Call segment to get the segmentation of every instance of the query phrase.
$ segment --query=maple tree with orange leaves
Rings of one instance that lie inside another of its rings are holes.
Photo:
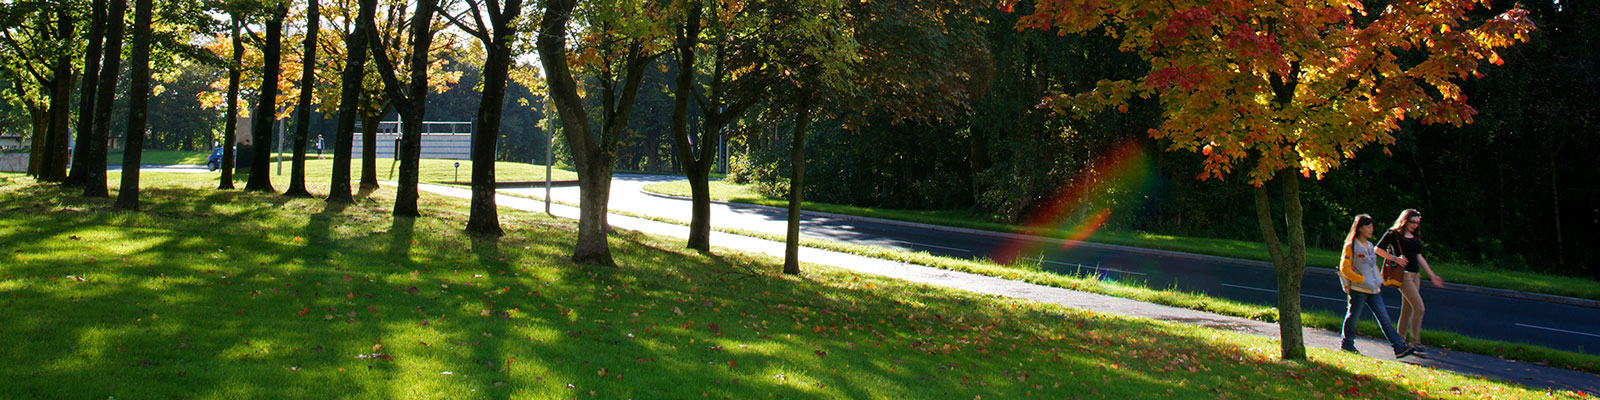
[[[1151,68],[1143,77],[1130,80],[1101,80],[1091,92],[1047,95],[1039,106],[1060,113],[1088,114],[1113,109],[1126,112],[1130,96],[1159,97],[1163,112],[1160,126],[1149,131],[1152,137],[1168,141],[1170,150],[1191,150],[1205,155],[1201,179],[1224,179],[1237,168],[1244,168],[1255,191],[1258,218],[1278,276],[1280,325],[1283,330],[1283,358],[1304,359],[1299,317],[1299,288],[1306,258],[1298,179],[1319,178],[1369,144],[1391,145],[1403,119],[1414,118],[1424,123],[1469,124],[1476,113],[1456,82],[1479,76],[1482,63],[1503,63],[1496,50],[1527,40],[1535,26],[1522,8],[1494,11],[1487,0],[1433,0],[1366,3],[1352,0],[1312,1],[1225,0],[1219,1],[1040,0],[1035,2],[1001,1],[1000,9],[1025,13],[1015,28],[1054,31],[1060,34],[1103,34],[1118,40],[1120,50],[1139,54]],[[1282,185],[1289,253],[1284,255],[1264,185],[1273,180]]]

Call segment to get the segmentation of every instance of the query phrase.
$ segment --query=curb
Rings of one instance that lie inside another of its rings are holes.
[[[1270,263],[1261,261],[1181,252],[1168,250],[1154,249],[1017,234],[876,218],[805,210],[801,214],[884,224],[911,228],[986,236],[1009,239],[1019,237],[1031,240],[1065,242],[1077,246],[1124,251],[1139,254],[1157,255],[1197,260],[1216,261],[1247,264],[1269,270],[1274,268]],[[1581,307],[1600,309],[1600,300],[1594,300],[1555,295],[1536,293],[1452,283],[1447,283],[1443,289],[1469,293],[1536,301]],[[1327,268],[1316,268],[1306,267],[1306,273],[1324,276],[1335,276],[1337,271]],[[712,203],[732,206],[755,207],[774,209],[780,208],[755,204],[720,201],[713,200]],[[681,200],[693,200],[687,197],[643,191],[647,195],[663,198]]]

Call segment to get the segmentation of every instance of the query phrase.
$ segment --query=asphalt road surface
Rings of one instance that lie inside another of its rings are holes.
[[[1006,249],[1025,248],[1024,260],[1063,273],[1098,273],[1107,280],[1140,281],[1152,288],[1172,288],[1258,304],[1276,304],[1275,277],[1269,263],[1085,243],[1071,246],[1067,241],[958,233],[856,219],[802,214],[803,236],[866,245],[926,252],[937,255],[974,259],[987,258]],[[1425,284],[1422,290],[1427,311],[1422,325],[1428,329],[1445,330],[1480,338],[1529,343],[1565,350],[1600,355],[1600,309],[1434,288]],[[612,183],[610,209],[687,221],[691,219],[690,201],[643,194],[644,185],[684,179],[680,177],[617,174]],[[784,209],[736,204],[713,204],[711,222],[716,226],[783,234],[787,216]],[[1343,314],[1345,299],[1337,278],[1332,274],[1308,270],[1302,290],[1302,308]],[[577,186],[554,187],[551,198],[573,204],[579,203]],[[1392,316],[1399,317],[1400,293],[1391,288],[1382,294]],[[543,198],[544,187],[501,190]],[[1438,271],[1448,281],[1448,271]]]

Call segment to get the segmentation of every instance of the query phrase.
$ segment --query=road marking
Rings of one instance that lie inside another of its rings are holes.
[[[1055,261],[1044,259],[1034,259],[1036,258],[1021,257],[1025,260],[1036,261],[1059,265],[1068,266],[1115,272],[1119,273],[1146,276],[1149,274],[1106,267],[1092,266],[1081,264]]]
[[[1221,286],[1268,292],[1275,293],[1278,291],[1272,289],[1268,289],[1222,283]],[[1301,296],[1304,297],[1334,301],[1343,303],[1347,301],[1346,299],[1340,299],[1314,295],[1304,294],[1302,292]],[[1386,305],[1386,308],[1399,310],[1401,307]]]
[[[891,240],[894,242],[902,243],[910,245],[926,247],[948,250],[965,252],[970,253],[972,251],[965,249],[957,248],[940,246],[914,242],[895,240]]]
[[[1566,333],[1588,336],[1593,337],[1600,337],[1600,335],[1582,332],[1559,329],[1517,323],[1514,325],[1523,327],[1547,330]]]

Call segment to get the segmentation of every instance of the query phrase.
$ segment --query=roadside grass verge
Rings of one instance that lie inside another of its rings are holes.
[[[920,251],[908,251],[803,237],[799,243],[803,246],[851,254],[1032,283],[1042,285],[1089,292],[1267,322],[1276,322],[1279,315],[1275,305],[1236,301],[1173,288],[1162,289],[1148,287],[1137,281],[1110,281],[1095,273],[1067,274],[1047,270],[1037,263],[1017,263],[1010,265],[934,255]],[[1593,373],[1600,373],[1600,356],[1561,350],[1531,344],[1476,338],[1449,331],[1423,329],[1423,343],[1429,346],[1525,361]],[[1341,330],[1343,315],[1320,311],[1302,311],[1303,326],[1334,331]],[[785,240],[784,235],[748,230],[713,227],[716,231],[780,242]],[[1371,337],[1383,337],[1377,323],[1368,319],[1357,326],[1360,334]],[[621,211],[611,211],[618,214],[687,226],[685,221]]]
[[[1600,300],[1600,281],[1578,277],[1556,276],[1527,271],[1503,269],[1487,265],[1450,262],[1434,262],[1429,265],[1449,282],[1478,286],[1556,295],[1595,300]],[[1260,242],[1102,230],[1085,239],[1092,242],[1261,261],[1268,261],[1265,245]],[[1020,233],[1058,238],[1067,237],[1064,231],[1040,231],[1020,226],[991,222],[991,218],[972,214],[963,210],[896,210],[822,203],[802,202],[804,210],[1008,233]],[[787,208],[787,200],[770,198],[755,191],[752,185],[740,185],[714,180],[709,183],[712,200]],[[1311,248],[1306,250],[1308,267],[1333,269],[1337,264],[1338,253],[1331,249]],[[649,192],[684,197],[691,195],[688,182],[653,183],[643,188]]]
[[[494,240],[464,234],[467,201],[422,194],[423,218],[390,218],[391,188],[381,188],[346,209],[272,194],[211,190],[212,180],[194,174],[152,173],[145,176],[143,212],[111,212],[109,199],[83,199],[70,190],[0,173],[0,243],[8,250],[0,267],[0,343],[0,392],[23,397],[102,398],[322,398],[326,397],[575,398],[874,398],[1167,397],[1582,398],[1571,392],[1550,392],[1314,348],[1309,362],[1275,362],[1276,344],[1264,338],[1181,324],[1129,318],[914,284],[809,264],[803,276],[782,276],[777,258],[733,252],[711,257],[679,250],[683,242],[622,231],[611,238],[617,269],[573,265],[567,257],[575,235],[574,222],[502,209],[509,234]]]

